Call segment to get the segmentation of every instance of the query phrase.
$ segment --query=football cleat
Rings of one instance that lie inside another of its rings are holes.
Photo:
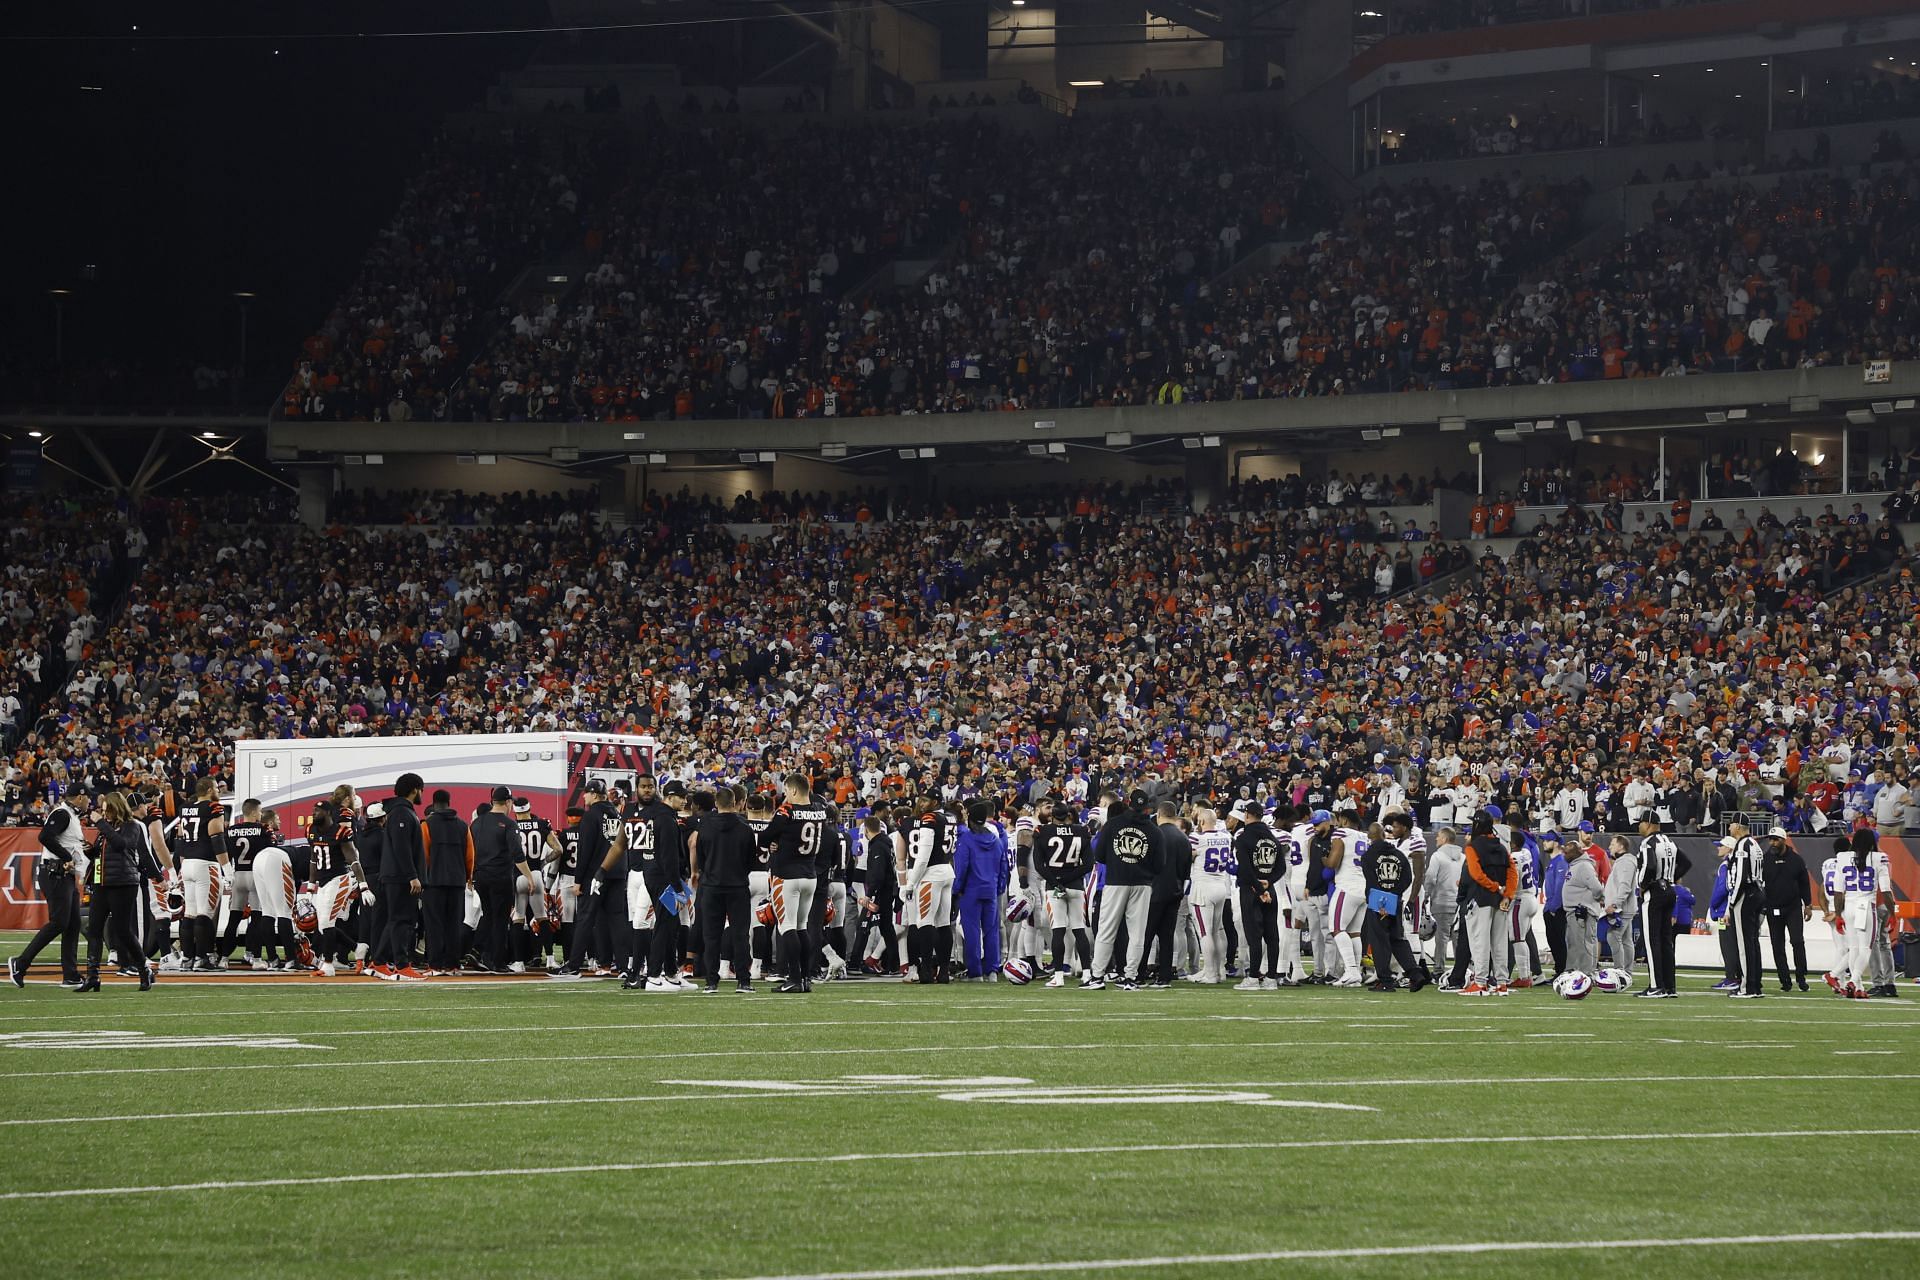
[[[1046,988],[1055,989],[1064,988],[1067,984],[1067,974],[1063,971],[1056,971],[1045,984]]]

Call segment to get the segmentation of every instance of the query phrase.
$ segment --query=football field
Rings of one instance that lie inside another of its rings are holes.
[[[1920,998],[1851,1003],[1816,993],[1739,1003],[1705,993],[1710,977],[1688,975],[1675,1002],[1596,994],[1576,1004],[1539,989],[1503,999],[1302,989],[1265,994],[1196,987],[1129,993],[970,985],[822,984],[812,996],[643,996],[606,981],[238,986],[166,981],[144,996],[124,984],[84,997],[48,984],[47,970],[23,991],[1,990],[0,1236],[7,1274],[209,1275],[687,1277],[1062,1275],[1542,1276],[1575,1267],[1636,1276],[1889,1275],[1909,1273],[1920,1250],[1913,1153],[1920,1138]]]

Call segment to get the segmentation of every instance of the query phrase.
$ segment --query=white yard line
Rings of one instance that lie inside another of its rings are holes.
[[[408,1171],[0,1192],[0,1201],[98,1197],[311,1186],[482,1179],[699,1169],[1033,1158],[1052,1160],[1062,1156],[1185,1153],[1200,1151],[1275,1151],[1447,1145],[1509,1145],[1635,1141],[1711,1142],[1920,1136],[1920,1129],[1829,1129],[1702,1133],[1653,1133],[1403,1137],[1374,1139],[1156,1144],[856,1153],[605,1163],[560,1166]],[[1849,1235],[1857,1239],[1920,1239],[1920,1232]],[[1830,1237],[1750,1237],[1753,1242],[1814,1241]],[[1058,1271],[1089,1264],[1049,1264]],[[1166,1265],[1168,1260],[1142,1260],[1139,1265]],[[1538,1245],[1544,1248],[1573,1247],[1565,1245]]]
[[[1065,1272],[1143,1270],[1182,1266],[1222,1266],[1269,1262],[1473,1255],[1776,1246],[1794,1244],[1844,1244],[1868,1242],[1920,1240],[1920,1231],[1865,1231],[1651,1239],[1531,1241],[1496,1241],[1318,1249],[1294,1249],[1215,1254],[1172,1255],[1153,1257],[1092,1259],[1045,1263],[976,1264],[854,1271],[800,1273],[757,1277],[753,1280],[937,1280],[948,1277],[1055,1274]]]

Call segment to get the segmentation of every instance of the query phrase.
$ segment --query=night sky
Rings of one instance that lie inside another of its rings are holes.
[[[240,319],[235,290],[256,291],[249,318],[249,366],[268,396],[283,377],[300,338],[319,320],[396,199],[439,114],[476,105],[501,68],[525,63],[541,37],[312,40],[313,33],[537,26],[547,21],[547,7],[536,0],[465,0],[459,5],[344,0],[300,3],[73,3],[12,12],[1,44],[9,121],[11,220],[16,244],[0,294],[0,373],[16,401],[45,386],[54,353],[54,288],[73,290],[62,306],[66,361],[113,360],[171,384],[200,362],[231,366],[237,361]],[[99,36],[92,40],[32,40],[34,35]],[[248,38],[166,40],[183,34]]]

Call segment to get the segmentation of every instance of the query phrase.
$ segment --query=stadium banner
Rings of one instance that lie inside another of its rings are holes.
[[[37,929],[46,922],[47,911],[45,900],[36,882],[35,871],[42,851],[37,828],[0,827],[0,929]]]

